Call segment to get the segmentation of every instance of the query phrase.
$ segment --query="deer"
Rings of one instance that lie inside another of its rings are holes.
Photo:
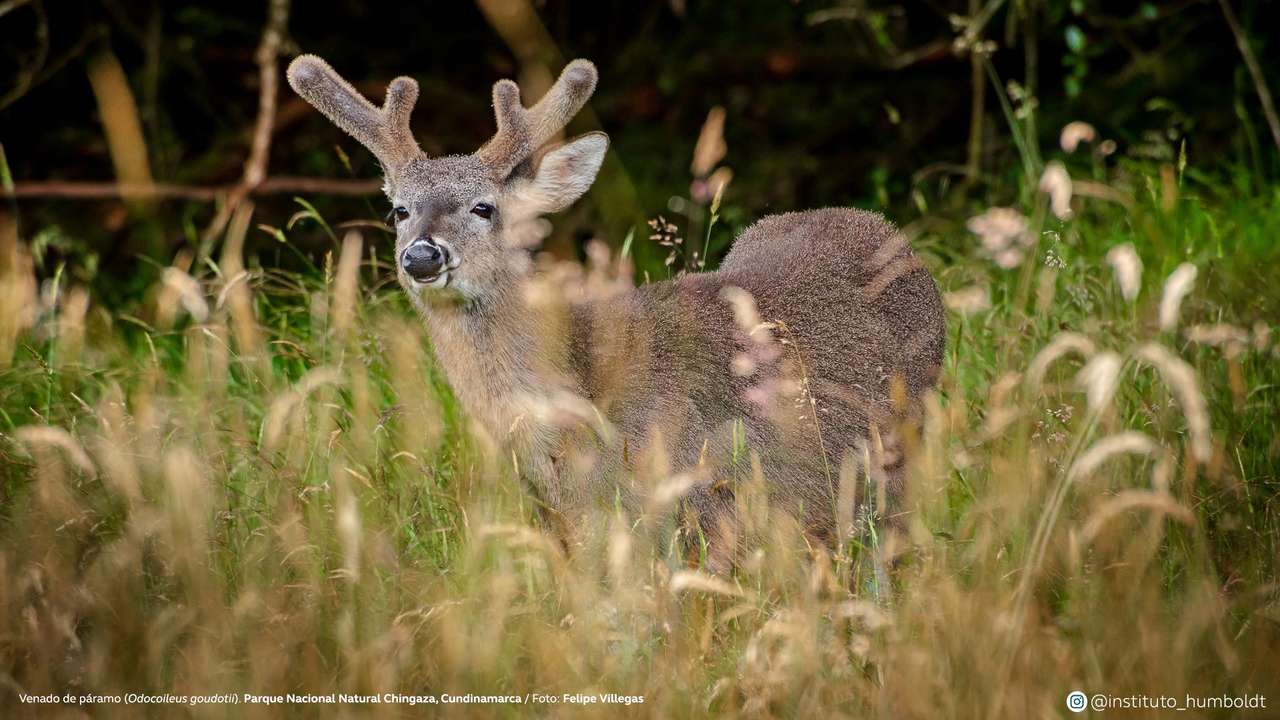
[[[519,477],[570,547],[575,529],[596,505],[619,503],[633,512],[645,507],[646,485],[635,479],[652,467],[687,480],[680,488],[681,526],[713,572],[732,568],[740,539],[735,506],[746,448],[772,502],[790,512],[807,534],[831,546],[841,531],[840,519],[860,514],[875,492],[841,492],[840,465],[862,457],[884,507],[900,504],[913,428],[918,429],[925,396],[937,385],[946,335],[942,302],[934,280],[901,233],[879,213],[836,207],[766,216],[740,234],[714,271],[694,272],[552,306],[531,302],[529,289],[540,272],[526,244],[510,239],[524,223],[568,208],[592,186],[610,145],[607,134],[595,130],[560,143],[556,138],[593,95],[599,75],[590,60],[571,60],[542,98],[526,108],[515,81],[502,78],[491,87],[497,132],[473,154],[429,157],[419,148],[409,125],[419,86],[408,76],[391,80],[381,107],[373,105],[321,58],[303,54],[292,61],[286,75],[295,92],[372,153],[380,164],[395,234],[395,268],[400,285],[423,322],[438,364],[466,415],[508,454]],[[875,519],[892,528],[899,513],[875,507]]]

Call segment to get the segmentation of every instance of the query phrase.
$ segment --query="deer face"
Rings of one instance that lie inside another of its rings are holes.
[[[481,299],[510,278],[513,254],[523,251],[507,240],[512,230],[538,216],[564,209],[590,188],[609,144],[604,133],[590,133],[536,155],[568,122],[585,103],[594,88],[597,75],[593,65],[581,59],[570,63],[547,94],[531,108],[522,107],[517,86],[510,79],[497,82],[492,91],[498,127],[496,135],[472,155],[429,158],[416,145],[409,128],[409,117],[418,92],[415,81],[402,77],[391,81],[383,107],[375,107],[318,57],[304,55],[294,60],[288,71],[289,84],[305,99],[377,155],[386,175],[385,191],[393,206],[389,219],[395,224],[397,273],[402,286],[412,295],[451,293],[465,301]]]
[[[502,218],[498,209],[501,187],[472,156],[457,156],[435,159],[423,158],[410,164],[401,174],[400,181],[387,192],[393,208],[389,217],[396,230],[396,266],[401,285],[412,294],[428,291],[452,291],[467,297],[481,294],[499,274],[497,265],[505,255],[502,240]]]

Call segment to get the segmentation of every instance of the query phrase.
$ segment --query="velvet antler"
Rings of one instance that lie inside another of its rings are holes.
[[[301,55],[290,64],[287,73],[289,83],[294,90],[329,119],[371,151],[383,166],[384,173],[391,182],[405,165],[422,154],[410,130],[410,116],[418,96],[418,84],[409,77],[396,77],[388,87],[382,108],[374,106],[323,60],[313,55]]]
[[[588,100],[595,89],[598,76],[596,68],[590,61],[580,59],[569,62],[551,89],[532,107],[527,109],[522,105],[518,85],[509,79],[500,80],[493,86],[493,101],[498,130],[493,138],[476,152],[476,156],[492,167],[496,176],[504,177],[563,129]]]

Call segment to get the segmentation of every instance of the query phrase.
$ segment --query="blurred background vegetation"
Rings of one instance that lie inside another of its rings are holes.
[[[245,177],[262,85],[259,60],[270,7],[285,11],[274,63],[278,73],[297,52],[319,53],[374,99],[394,75],[409,74],[423,85],[413,127],[430,154],[471,152],[494,130],[487,89],[498,77],[518,77],[528,96],[538,94],[566,58],[587,56],[598,64],[602,78],[590,110],[570,130],[599,126],[610,134],[615,152],[592,196],[558,223],[549,247],[560,256],[580,255],[584,240],[597,235],[616,247],[645,220],[661,214],[693,238],[704,233],[707,187],[690,184],[694,145],[712,108],[723,107],[724,166],[733,171],[712,249],[724,249],[735,232],[764,214],[827,205],[879,208],[898,221],[1019,198],[1019,177],[1037,177],[1042,147],[1056,149],[1059,129],[1072,120],[1088,121],[1099,133],[1090,172],[1098,178],[1126,162],[1183,163],[1228,190],[1254,194],[1276,177],[1277,158],[1255,78],[1246,68],[1226,15],[1240,25],[1263,77],[1278,78],[1274,4],[1260,1],[1103,2],[1096,0],[787,1],[718,3],[654,0],[619,3],[571,3],[560,0],[369,4],[350,0],[302,6],[251,0],[206,4],[127,0],[77,1],[10,0],[0,4],[1,76],[9,81],[0,101],[0,133],[23,237],[33,238],[40,274],[49,277],[59,267],[112,306],[133,302],[183,247],[198,254],[231,190]],[[284,228],[304,198],[332,222],[380,219],[387,205],[371,180],[379,175],[374,159],[280,83],[263,170],[284,185],[258,187],[255,223]],[[67,197],[80,183],[117,181],[169,187],[157,198]],[[249,233],[247,253],[264,264],[297,266],[304,263],[268,230]],[[335,245],[319,224],[301,222],[289,241],[313,262]],[[635,248],[640,271],[660,272],[664,250],[641,243]],[[343,195],[288,185],[296,177],[345,181]]]

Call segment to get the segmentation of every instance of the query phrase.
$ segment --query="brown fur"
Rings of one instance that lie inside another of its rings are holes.
[[[410,242],[428,237],[447,246],[452,263],[439,284],[422,285],[400,272],[401,282],[427,325],[440,363],[462,404],[485,431],[510,450],[531,488],[570,525],[595,501],[619,498],[635,508],[647,501],[643,477],[656,471],[691,473],[695,479],[683,502],[710,543],[715,563],[726,563],[735,543],[734,490],[745,471],[734,459],[735,427],[759,457],[773,498],[796,513],[811,533],[829,541],[834,537],[839,466],[846,452],[872,453],[879,459],[873,471],[894,497],[901,483],[900,450],[885,441],[919,413],[920,397],[937,382],[945,334],[941,302],[933,280],[890,224],[872,212],[835,208],[767,217],[742,233],[716,272],[685,275],[606,297],[532,301],[528,253],[508,242],[532,218],[564,207],[587,190],[608,145],[602,133],[583,136],[534,158],[533,153],[580,109],[595,86],[595,67],[583,60],[570,64],[545,99],[526,111],[511,81],[501,81],[493,91],[500,132],[475,155],[429,159],[391,128],[391,112],[375,109],[321,61],[305,56],[290,67],[290,81],[300,93],[384,160],[390,200],[407,215],[397,226],[397,257]],[[754,344],[725,298],[731,287],[750,293],[775,342],[767,353]],[[494,205],[498,215],[485,221],[470,210],[479,202]],[[740,356],[758,353],[753,367],[743,367]]]

